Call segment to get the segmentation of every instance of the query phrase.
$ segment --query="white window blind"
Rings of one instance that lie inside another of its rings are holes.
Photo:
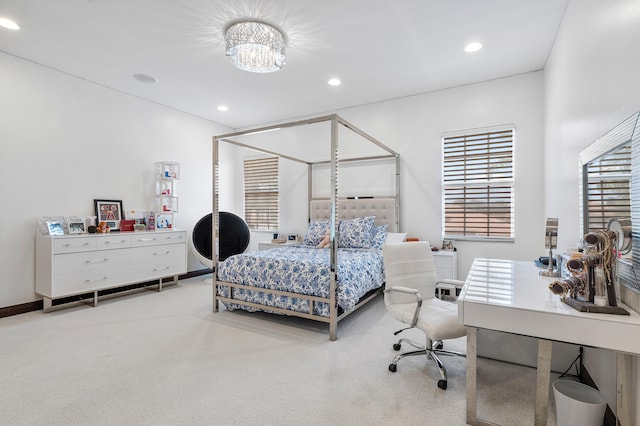
[[[513,214],[514,200],[513,187],[514,183],[513,158],[514,129],[503,129],[494,131],[443,137],[443,216],[444,220],[443,237],[455,239],[474,238],[509,239],[514,238]]]
[[[619,218],[631,217],[631,199],[630,192],[631,170],[631,145],[626,145],[603,157],[590,163],[587,167],[588,181],[587,194],[588,204],[589,228],[587,232],[591,232],[606,229],[609,220],[614,217]]]
[[[261,157],[263,158],[248,159],[244,160],[244,199],[245,219],[250,229],[259,230],[278,230],[279,226],[279,183],[278,179],[279,161],[278,157]]]

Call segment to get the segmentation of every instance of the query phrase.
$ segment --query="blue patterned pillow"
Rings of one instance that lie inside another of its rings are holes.
[[[385,242],[387,234],[387,224],[374,227],[372,232],[371,243],[371,248],[382,248]]]
[[[351,219],[344,219],[340,221],[339,228],[339,247],[350,248],[371,248],[371,242],[372,232],[374,225],[375,215],[366,217]]]
[[[308,230],[303,240],[303,244],[308,245],[315,246],[319,244],[323,239],[329,230],[329,225],[328,221],[312,221],[309,223]]]

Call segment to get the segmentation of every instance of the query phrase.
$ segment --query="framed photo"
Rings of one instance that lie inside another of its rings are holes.
[[[64,230],[62,222],[56,221],[47,221],[47,225],[49,233],[49,235],[53,236],[64,235]]]
[[[68,224],[69,234],[82,234],[86,232],[85,223],[83,222],[69,222]]]
[[[454,250],[454,241],[452,240],[443,240],[442,245],[442,249],[445,250]]]
[[[97,223],[102,222],[107,222],[111,231],[120,231],[120,222],[123,218],[122,200],[104,200],[94,199],[95,210],[97,218]]]
[[[156,229],[169,229],[173,227],[173,216],[169,214],[165,215],[166,214],[158,214],[156,218],[155,225]]]
[[[62,224],[63,234],[64,232],[66,222],[65,221],[65,217],[61,216],[42,216],[37,219],[37,231],[38,235],[54,235],[50,234],[50,230],[49,225],[50,222],[58,222]]]

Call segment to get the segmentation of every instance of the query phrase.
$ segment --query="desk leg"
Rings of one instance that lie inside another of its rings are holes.
[[[616,411],[619,424],[623,426],[631,425],[631,397],[632,389],[631,378],[633,366],[632,365],[633,360],[631,355],[617,353],[616,367],[617,375],[617,396]]]
[[[537,381],[536,388],[535,426],[547,425],[549,390],[551,365],[552,345],[551,341],[542,339],[538,339]]]
[[[478,425],[477,412],[477,328],[467,327],[467,334],[466,381],[466,422],[470,425]]]

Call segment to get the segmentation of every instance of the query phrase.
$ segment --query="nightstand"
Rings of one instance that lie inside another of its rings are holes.
[[[437,280],[452,279],[457,279],[457,252],[448,250],[441,250],[437,251],[432,251],[432,253],[436,269]]]
[[[439,281],[447,279],[457,280],[457,252],[449,250],[440,250],[438,251],[432,251],[433,258],[435,265],[437,279],[439,283],[436,286],[436,290],[439,298],[442,298],[442,292],[447,291],[452,296],[456,296],[463,286],[450,283],[443,283]]]

